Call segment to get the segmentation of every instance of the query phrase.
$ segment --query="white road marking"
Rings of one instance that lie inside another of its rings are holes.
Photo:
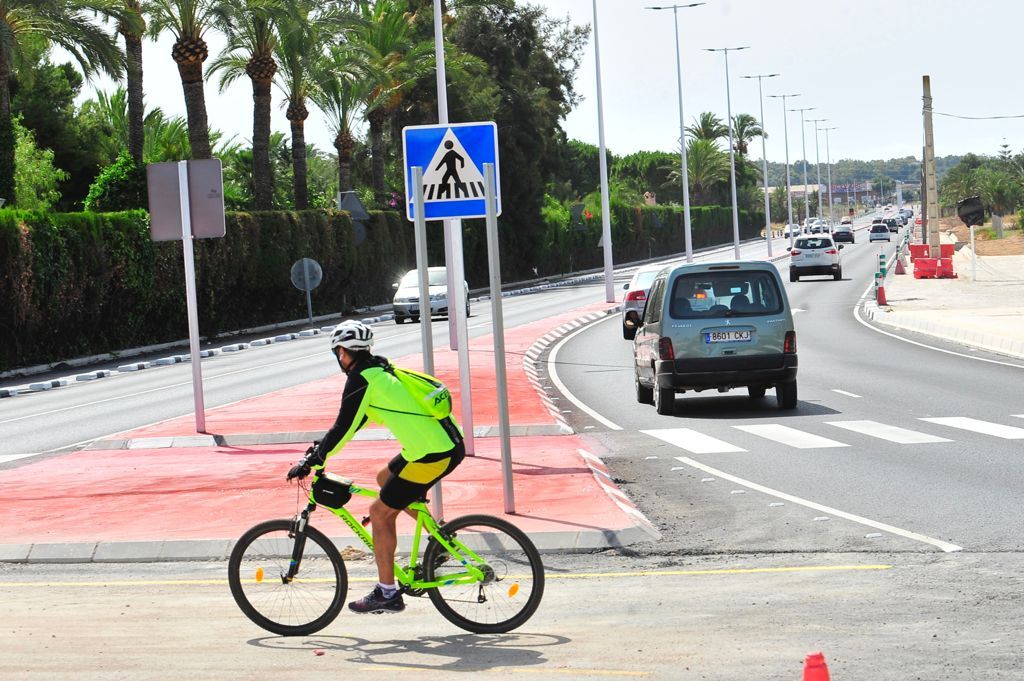
[[[778,491],[763,486],[737,477],[698,462],[687,457],[677,457],[678,461],[746,487],[784,500],[839,517],[902,537],[934,546],[945,552],[953,552],[962,551],[963,547],[849,513]]]
[[[552,382],[555,386],[566,398],[592,417],[612,430],[623,430],[620,426],[607,419],[585,404],[569,391],[558,375],[556,361],[558,353],[562,346],[577,335],[605,321],[619,318],[615,315],[608,315],[603,319],[598,321],[593,324],[584,326],[565,337],[553,347],[548,359],[548,372]],[[585,430],[593,427],[586,426]]]
[[[4,455],[0,455],[0,464],[6,463],[17,460],[30,457],[36,456],[42,453],[40,452],[33,452],[35,453],[14,454]]]
[[[732,426],[735,428],[773,441],[800,449],[846,447],[850,445],[785,426],[776,424],[764,424],[756,425]]]
[[[655,437],[694,454],[702,454],[736,452],[745,452],[746,450],[723,441],[688,428],[676,428],[672,429],[663,429],[643,430],[642,433]]]
[[[844,390],[838,389],[831,389],[831,391],[840,394],[850,397],[855,398],[861,398],[861,396]]]
[[[928,422],[1006,439],[1024,439],[1024,428],[1003,425],[966,417],[941,417],[939,418],[924,418],[919,419]]]
[[[900,444],[912,444],[927,443],[950,442],[951,440],[945,438],[885,424],[870,420],[856,420],[854,421],[836,421],[826,422],[827,424],[858,433]]]

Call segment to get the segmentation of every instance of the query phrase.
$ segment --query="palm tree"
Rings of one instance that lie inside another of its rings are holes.
[[[312,97],[316,106],[326,115],[330,127],[335,136],[334,143],[338,158],[339,192],[354,190],[351,177],[352,154],[356,141],[353,130],[357,116],[361,111],[371,89],[370,80],[363,75],[351,72],[353,65],[360,62],[357,54],[345,45],[333,46],[319,70],[318,85]]]
[[[354,29],[352,39],[366,55],[368,70],[375,78],[366,100],[366,107],[372,158],[372,185],[379,198],[383,199],[385,191],[385,155],[384,134],[386,121],[402,104],[406,93],[420,77],[434,71],[433,41],[417,41],[413,25],[413,15],[406,11],[408,3],[395,0],[359,0],[358,13],[361,20]]]
[[[218,20],[218,0],[152,0],[150,34],[155,37],[166,30],[170,30],[176,39],[171,52],[172,59],[176,62],[183,87],[192,159],[208,159],[212,156],[209,134],[203,79],[203,65],[209,54],[204,36],[209,27]]]
[[[723,122],[721,118],[711,112],[702,112],[698,117],[694,119],[694,124],[685,128],[686,132],[692,137],[696,139],[714,141],[728,136],[729,132],[728,126]]]
[[[125,17],[118,20],[117,30],[125,39],[126,67],[128,151],[137,165],[141,165],[143,161],[144,145],[144,116],[143,62],[142,39],[145,33],[144,7],[141,0],[122,0]]]
[[[219,23],[228,40],[226,48],[211,64],[207,78],[220,71],[219,89],[221,93],[243,73],[251,79],[253,94],[253,128],[252,145],[254,201],[256,210],[270,210],[273,206],[273,179],[270,158],[271,111],[271,86],[278,67],[273,54],[278,45],[277,22],[284,14],[283,5],[265,0],[224,0],[225,20]]]
[[[15,162],[14,158],[15,140],[10,104],[10,81],[13,69],[21,60],[26,46],[40,40],[59,45],[74,57],[87,77],[102,71],[116,78],[123,70],[123,57],[113,37],[89,20],[92,12],[117,15],[118,10],[113,0],[0,0],[0,197],[12,205],[15,201],[14,180]]]
[[[713,190],[727,181],[729,177],[729,166],[728,155],[720,149],[714,140],[694,138],[687,143],[687,168],[690,187],[695,205],[709,204]],[[676,166],[665,167],[669,172],[668,184],[681,182],[681,170]]]
[[[346,25],[347,13],[337,5],[328,5],[322,9],[318,0],[293,0],[287,14],[279,19],[279,41],[277,47],[277,56],[280,62],[280,69],[275,82],[285,95],[287,105],[286,116],[290,123],[293,176],[294,203],[297,210],[308,209],[307,154],[304,132],[304,123],[309,114],[306,103],[316,86],[315,75],[317,66],[323,60],[326,47],[329,43],[337,42]]]
[[[741,156],[746,156],[748,149],[748,143],[757,137],[764,135],[763,129],[759,121],[753,116],[749,114],[741,113],[733,117],[734,150]]]

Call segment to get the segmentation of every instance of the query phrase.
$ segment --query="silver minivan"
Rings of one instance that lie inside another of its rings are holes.
[[[674,414],[676,393],[716,389],[720,392],[745,387],[751,399],[763,398],[768,388],[775,388],[778,405],[783,409],[794,409],[797,404],[797,364],[796,335],[792,313],[779,272],[772,264],[760,261],[736,261],[680,265],[662,270],[652,283],[645,309],[634,336],[634,382],[638,402],[654,404],[659,414]]]

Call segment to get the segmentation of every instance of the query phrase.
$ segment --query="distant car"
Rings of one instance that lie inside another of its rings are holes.
[[[802,234],[802,229],[800,225],[791,223],[785,226],[782,233],[783,237],[798,236]]]
[[[628,292],[624,295],[622,314],[622,331],[624,339],[630,340],[634,338],[639,320],[643,313],[645,307],[650,286],[659,271],[664,268],[664,264],[659,266],[643,267],[635,272],[630,282],[624,285],[624,289]]]
[[[884,223],[888,228],[890,232],[899,232],[900,228],[903,225],[899,219],[890,216],[883,219]]]
[[[814,218],[810,224],[809,233],[814,234],[821,233],[825,231],[825,221],[819,218]]]
[[[841,241],[845,242],[854,243],[855,241],[854,232],[850,223],[841,223],[840,225],[836,226],[832,232],[833,240],[837,243]]]
[[[872,224],[884,224],[885,217],[876,217],[872,219]]]
[[[883,223],[876,223],[871,225],[869,233],[869,243],[877,241],[883,241],[890,242],[890,233],[887,225]]]
[[[801,276],[812,275],[831,275],[836,280],[841,280],[842,272],[839,251],[843,246],[837,246],[829,236],[807,236],[796,241],[791,251],[790,272],[790,282],[798,282]]]
[[[840,220],[840,225],[848,225],[852,224],[853,220],[853,218],[849,216],[843,216]]]
[[[419,280],[417,270],[411,270],[404,275],[399,282],[393,285],[396,291],[393,301],[393,310],[396,324],[402,324],[409,320],[415,322],[419,321],[421,314],[419,300]],[[430,316],[442,315],[447,316],[449,312],[448,305],[447,275],[445,267],[430,267],[428,271],[428,289],[430,301]],[[470,304],[468,294],[468,285],[464,281],[466,317],[470,317]]]

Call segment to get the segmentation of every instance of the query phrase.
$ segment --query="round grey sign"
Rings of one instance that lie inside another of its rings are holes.
[[[310,291],[316,288],[322,282],[322,269],[318,262],[310,258],[302,258],[294,263],[291,269],[290,274],[291,281],[296,288],[303,291]]]

